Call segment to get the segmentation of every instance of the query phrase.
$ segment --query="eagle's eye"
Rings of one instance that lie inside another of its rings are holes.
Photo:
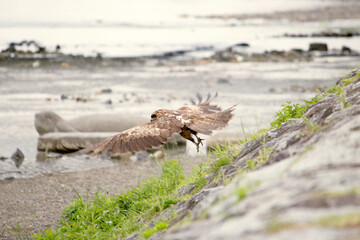
[[[156,118],[157,117],[156,114],[152,114],[151,117],[151,121],[154,121]]]

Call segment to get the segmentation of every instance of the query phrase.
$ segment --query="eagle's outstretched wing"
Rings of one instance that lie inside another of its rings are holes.
[[[179,120],[172,116],[168,117],[164,117],[155,121],[131,128],[120,133],[112,137],[108,138],[97,144],[91,146],[80,151],[81,154],[95,153],[93,154],[112,152],[112,154],[130,152],[141,151],[153,148],[162,145],[175,133],[180,133],[183,125]]]

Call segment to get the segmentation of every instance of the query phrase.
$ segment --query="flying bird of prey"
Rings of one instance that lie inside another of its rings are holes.
[[[95,154],[112,152],[112,154],[141,151],[146,150],[163,145],[174,133],[178,133],[184,138],[194,143],[199,151],[199,146],[203,139],[197,136],[198,133],[210,135],[213,130],[224,128],[233,116],[232,112],[235,106],[222,111],[217,105],[210,104],[212,100],[217,97],[217,93],[212,99],[210,93],[204,101],[201,95],[197,93],[198,103],[191,98],[192,105],[187,105],[175,110],[161,109],[157,110],[151,114],[151,121],[142,125],[131,128],[80,151],[80,153],[93,153]]]

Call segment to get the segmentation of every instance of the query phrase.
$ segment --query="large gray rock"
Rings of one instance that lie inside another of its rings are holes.
[[[39,134],[39,135],[43,135],[47,133],[56,132],[76,132],[77,130],[67,122],[58,115],[55,113],[51,111],[44,111],[35,114],[35,120],[34,125],[35,123],[35,128]]]

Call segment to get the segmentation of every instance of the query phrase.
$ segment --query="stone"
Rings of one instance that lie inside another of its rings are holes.
[[[309,50],[310,51],[328,51],[328,48],[326,43],[310,43]]]
[[[348,55],[352,53],[352,52],[351,48],[347,47],[348,46],[343,46],[341,50],[342,53]]]
[[[243,42],[244,43],[239,43],[232,46],[239,47],[250,47],[250,44]]]
[[[14,162],[17,168],[19,168],[23,162],[25,157],[23,153],[20,149],[17,148],[15,152],[12,154],[11,158]]]
[[[103,94],[108,94],[112,93],[112,89],[108,88],[104,89],[103,89],[99,92]]]
[[[103,103],[106,104],[111,105],[112,104],[112,100],[110,99],[107,100]]]
[[[50,111],[42,111],[44,112],[36,113],[35,116],[35,128],[39,134],[39,135],[43,135],[47,133],[54,132],[76,132],[77,130],[55,113]]]
[[[163,151],[159,150],[153,153],[153,157],[156,159],[164,159],[165,156]]]
[[[229,79],[225,78],[219,78],[217,81],[218,84],[230,84],[230,83]]]
[[[67,95],[63,94],[61,94],[60,99],[63,100],[67,100],[69,97]]]

